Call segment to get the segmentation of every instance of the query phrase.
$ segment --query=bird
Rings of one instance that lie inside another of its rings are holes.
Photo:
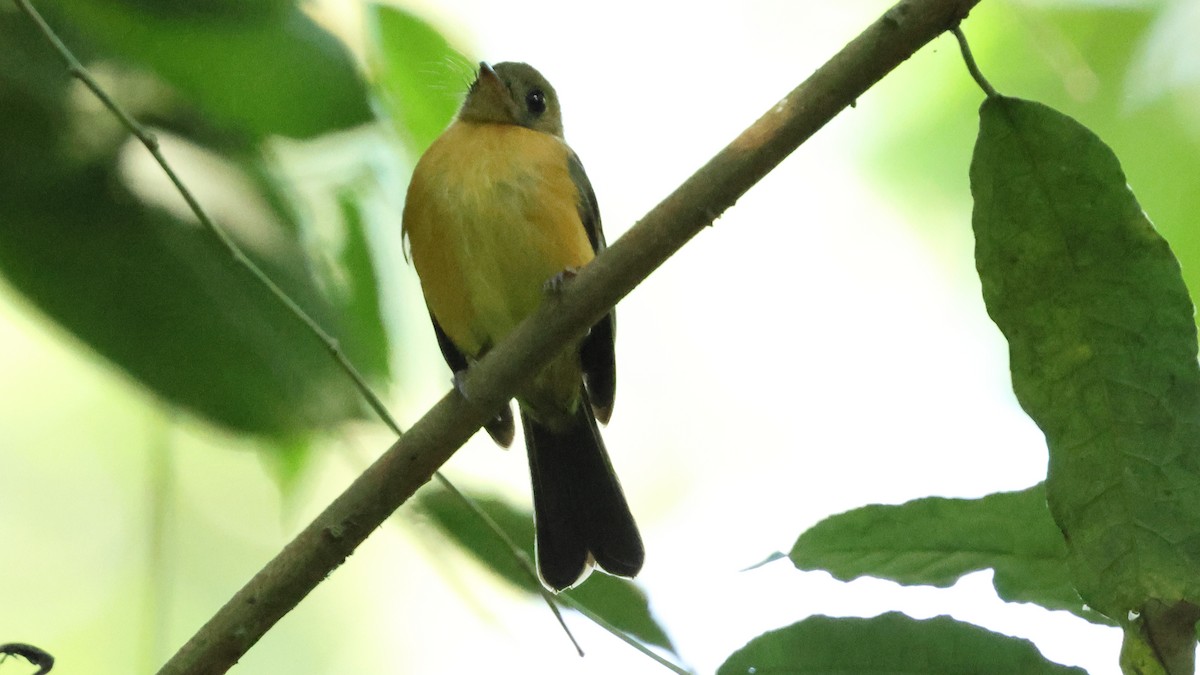
[[[482,63],[453,122],[420,157],[412,173],[403,210],[402,229],[442,354],[460,386],[467,369],[503,339],[540,305],[547,293],[562,286],[606,246],[595,194],[579,158],[564,140],[561,109],[556,91],[535,67],[519,62]],[[633,578],[641,569],[645,555],[642,539],[597,426],[610,420],[615,393],[615,315],[611,311],[590,328],[583,338],[567,346],[516,395],[532,480],[537,568],[543,584],[557,593],[580,583],[595,566],[612,575]],[[508,404],[483,427],[500,446],[508,447],[516,436],[511,408]]]

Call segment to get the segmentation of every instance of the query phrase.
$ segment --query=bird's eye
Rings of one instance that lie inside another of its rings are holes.
[[[538,116],[546,110],[546,101],[544,92],[539,89],[534,89],[526,95],[525,101],[528,111]]]

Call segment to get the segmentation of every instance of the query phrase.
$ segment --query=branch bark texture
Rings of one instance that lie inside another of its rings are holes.
[[[980,0],[903,0],[887,12],[726,147],[578,274],[561,292],[548,297],[539,310],[470,370],[465,385],[469,402],[453,390],[442,399],[210,619],[159,671],[160,675],[225,673],[278,621],[348,557],[362,541],[419,488],[470,436],[566,343],[583,332],[814,133],[927,42],[957,25]]]

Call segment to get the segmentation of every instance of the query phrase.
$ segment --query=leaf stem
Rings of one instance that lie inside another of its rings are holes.
[[[960,26],[956,25],[951,30],[958,42],[966,65],[972,77],[985,93],[987,97],[991,98],[999,95],[982,73],[975,60],[965,35]]]

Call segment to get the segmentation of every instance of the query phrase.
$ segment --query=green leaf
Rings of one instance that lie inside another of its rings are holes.
[[[1088,128],[1038,103],[996,97],[982,104],[980,131],[971,168],[977,265],[989,314],[1008,338],[1014,391],[1024,408],[1045,433],[1051,453],[1047,489],[1050,510],[1065,535],[1075,584],[1088,604],[1120,622],[1152,600],[1170,604],[1180,600],[1200,602],[1200,377],[1193,309],[1175,258],[1136,201],[1114,154]]]
[[[161,212],[141,208],[126,195],[124,205],[110,202],[122,194],[93,181],[80,180],[59,185],[72,199],[59,205],[10,201],[5,224],[0,227],[0,267],[10,283],[54,319],[160,395],[233,429],[285,436],[304,430],[323,428],[358,414],[358,396],[309,333],[202,232]],[[297,297],[305,281],[287,273],[281,262],[258,259]],[[308,308],[327,310],[317,315],[328,319],[328,309],[309,298]]]
[[[1169,675],[1195,672],[1197,635],[1197,625],[1200,620],[1200,607],[1184,601],[1170,606],[1152,601],[1140,615],[1130,617],[1123,627],[1123,638],[1120,659],[1122,673],[1135,673],[1139,675]]]
[[[9,47],[0,60],[0,143],[11,160],[0,165],[0,273],[37,308],[158,395],[233,430],[261,433],[293,444],[312,429],[326,429],[361,414],[360,396],[315,338],[198,226],[141,201],[126,185],[116,160],[128,136],[106,111],[75,104],[66,70],[22,13],[0,13],[0,41]],[[347,337],[342,308],[323,292],[330,280],[316,278],[298,242],[294,226],[274,221],[237,230],[247,254],[321,323],[355,350],[350,356],[386,351],[386,344]],[[168,116],[171,111],[148,110]]]
[[[787,627],[761,635],[730,656],[717,672],[722,675],[789,673],[799,675],[806,674],[853,673],[857,675],[911,673],[958,675],[962,673],[987,674],[1086,674],[1083,670],[1056,664],[1046,660],[1031,642],[994,633],[944,616],[922,621],[916,620],[899,613],[891,613],[867,619],[815,616]]]
[[[1031,602],[1053,610],[1067,610],[1096,623],[1110,623],[1094,612],[1084,609],[1083,602],[1071,583],[1065,543],[1047,509],[1044,487],[1040,484],[1022,491],[993,494],[977,500],[938,498],[919,499],[898,506],[872,505],[827,518],[799,536],[789,555],[800,570],[824,570],[844,581],[867,575],[891,580],[901,584],[949,587],[965,574],[989,568],[994,569],[993,583],[1000,598],[1010,602]]]
[[[424,490],[417,497],[418,508],[443,532],[480,562],[518,588],[528,593],[538,593],[538,584],[515,560],[510,550],[482,520],[468,509],[456,496],[444,490]],[[653,617],[645,593],[631,581],[594,571],[581,586],[563,592],[611,624],[647,644],[663,648],[674,653],[675,649],[666,633]],[[506,502],[492,497],[472,495],[472,499],[521,549],[530,560],[534,559],[534,530],[532,513],[516,509]]]
[[[422,152],[449,124],[473,78],[473,65],[434,28],[413,14],[391,5],[369,4],[367,8],[368,40],[368,56],[375,79],[375,87],[389,115],[414,154]]]
[[[67,21],[109,58],[135,68],[148,70],[166,81],[210,122],[256,137],[275,135],[305,138],[371,121],[366,88],[346,47],[291,2],[229,2],[181,3],[164,0],[57,0],[45,4],[56,28]]]
[[[379,291],[380,281],[372,254],[368,225],[356,193],[350,189],[337,195],[346,239],[334,271],[343,282],[336,289],[335,302],[341,309],[346,338],[343,345],[347,353],[353,356],[356,367],[367,373],[386,375],[390,370],[387,350],[388,338],[384,325],[383,306]]]
[[[286,499],[296,496],[296,490],[305,471],[310,465],[315,452],[311,436],[303,436],[293,439],[280,438],[271,443],[263,444],[259,456],[265,468],[273,478],[281,493]]]

